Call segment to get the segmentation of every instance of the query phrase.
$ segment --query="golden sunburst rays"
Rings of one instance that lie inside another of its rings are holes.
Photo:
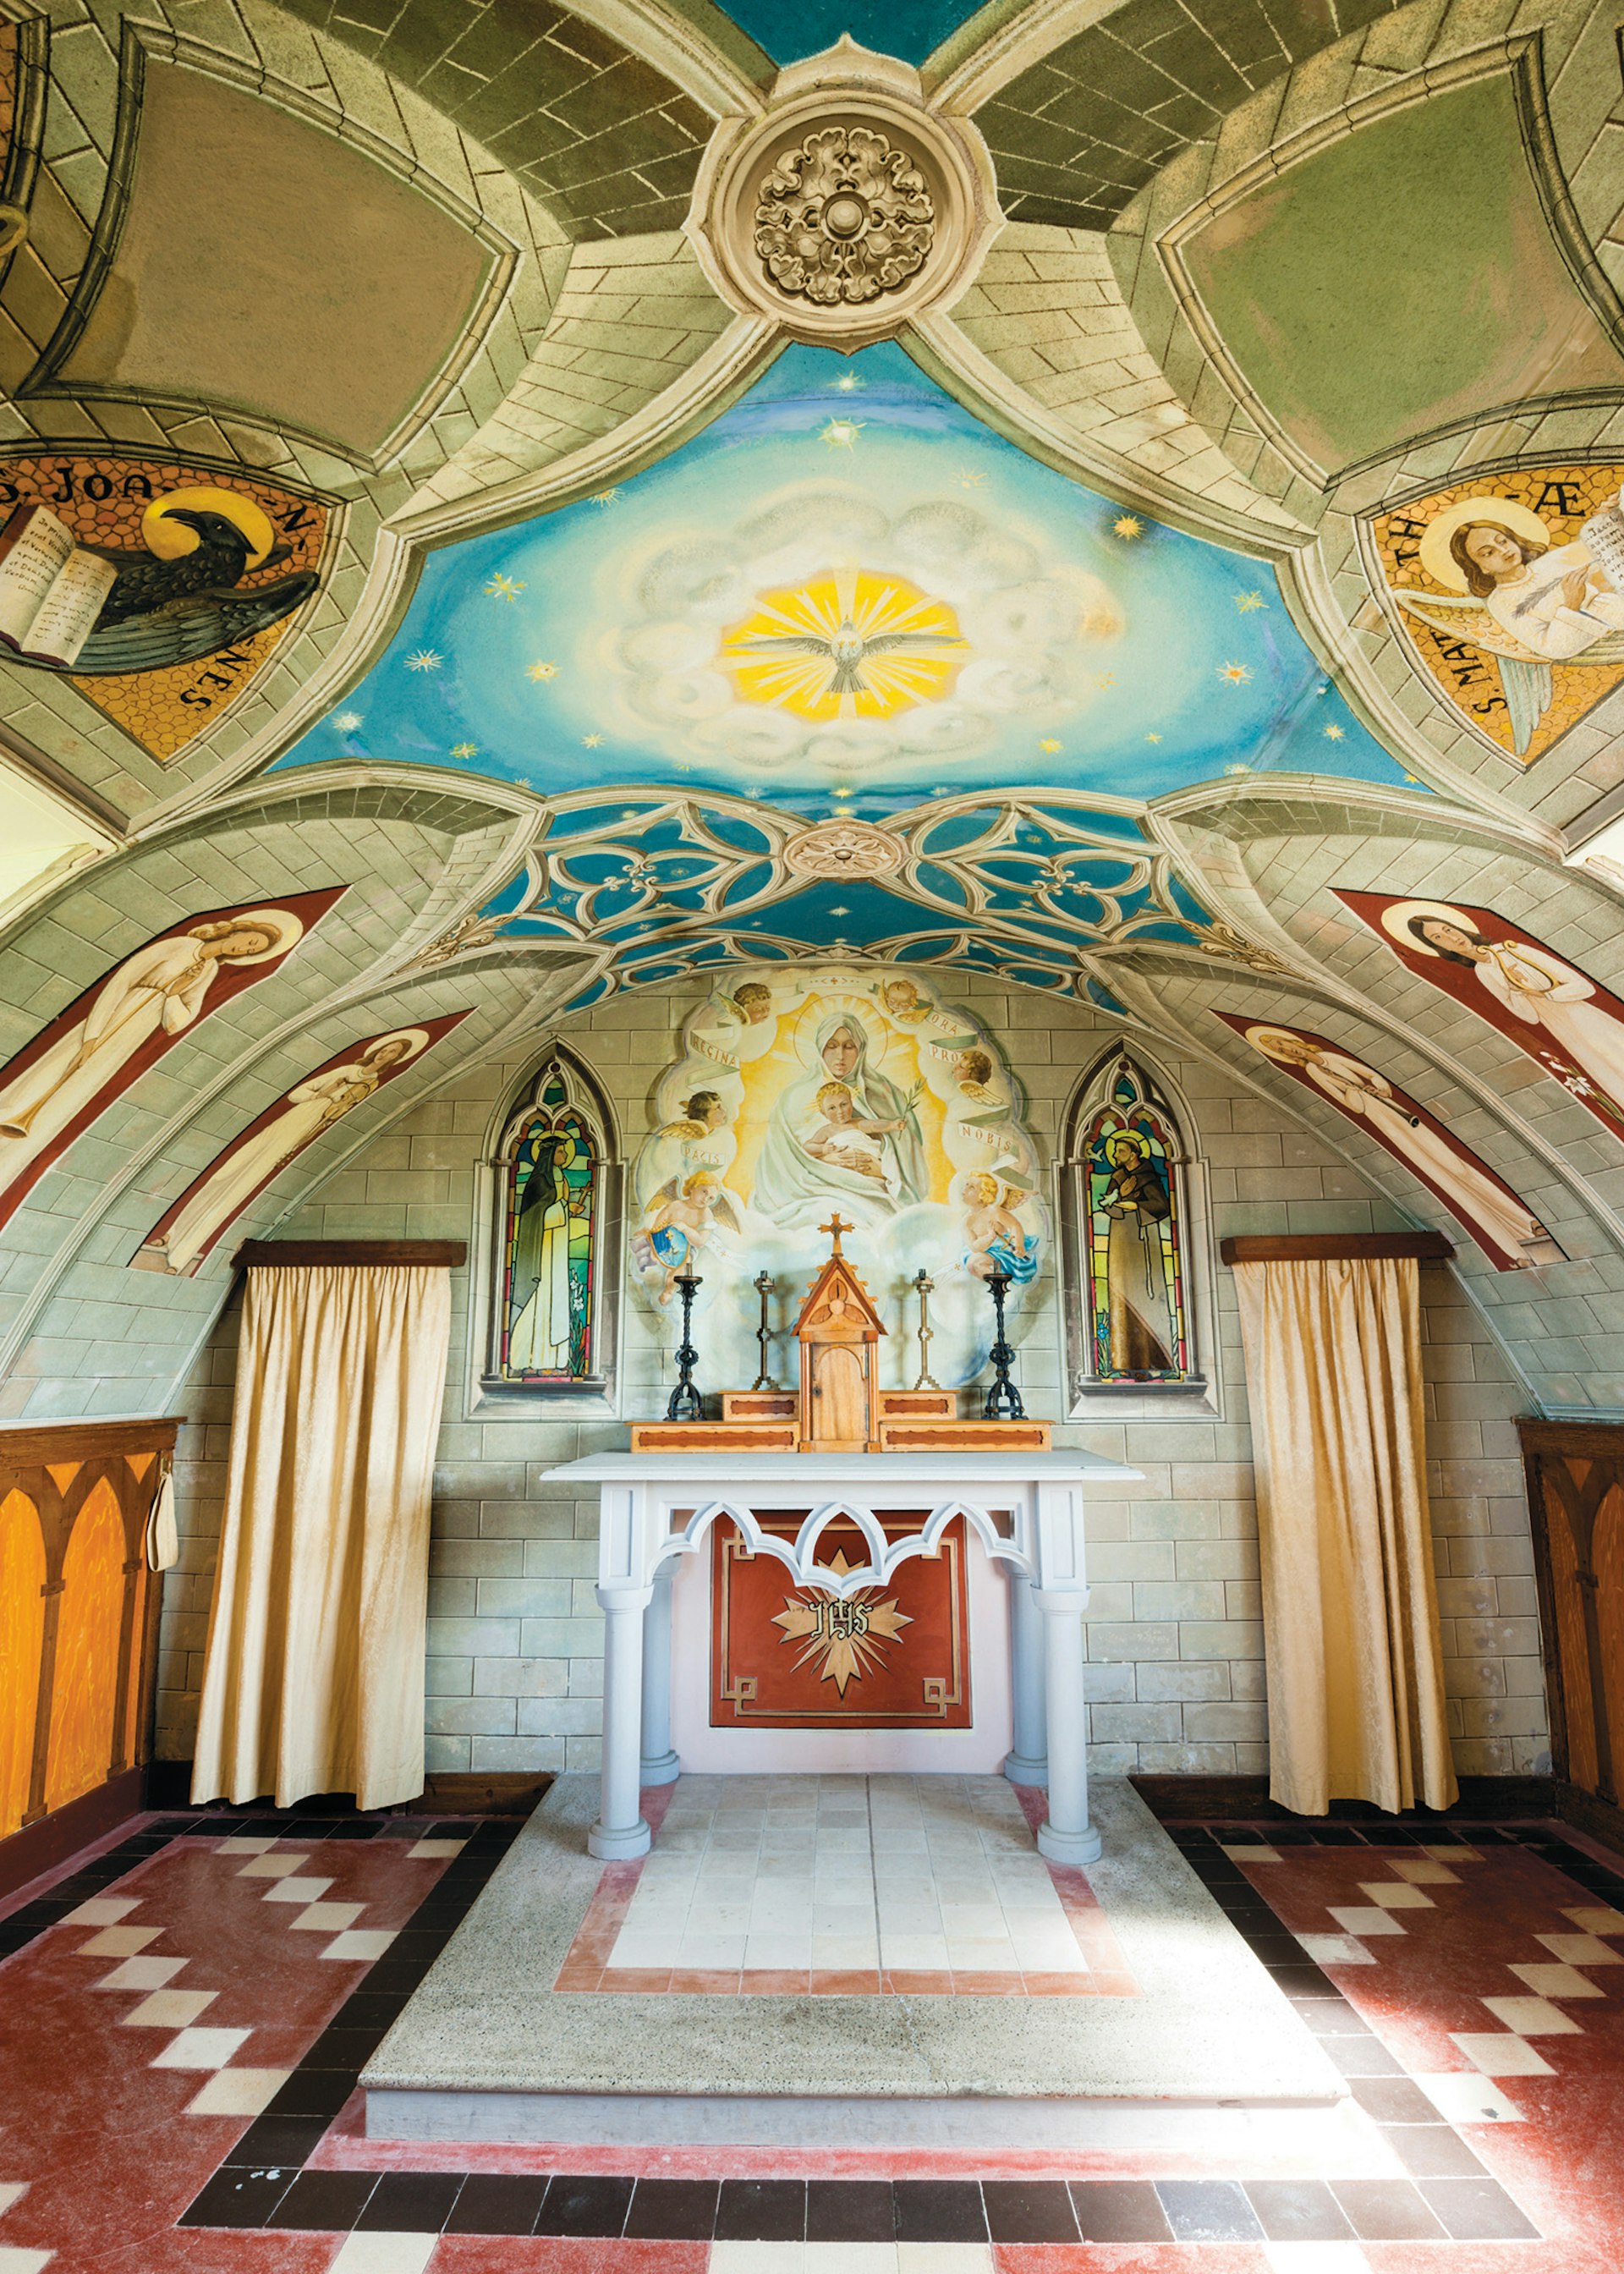
[[[861,718],[883,719],[948,695],[970,653],[952,608],[903,578],[853,568],[824,571],[800,585],[761,592],[750,614],[724,632],[717,659],[732,678],[738,700],[780,707],[812,722]]]
[[[801,1644],[796,1667],[816,1666],[821,1680],[832,1680],[842,1698],[848,1683],[884,1663],[883,1645],[896,1642],[911,1618],[900,1612],[894,1597],[882,1600],[880,1589],[874,1586],[846,1600],[822,1593],[801,1593],[786,1599],[786,1608],[771,1622],[784,1629],[783,1641]],[[853,1568],[839,1550],[828,1568],[835,1577],[844,1577]]]

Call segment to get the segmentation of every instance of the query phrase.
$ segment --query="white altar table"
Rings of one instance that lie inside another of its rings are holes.
[[[597,1454],[553,1469],[553,1480],[598,1484],[600,1501],[598,1600],[606,1616],[601,1811],[587,1839],[591,1854],[610,1860],[647,1853],[652,1835],[640,1811],[641,1785],[674,1780],[680,1766],[670,1747],[671,1576],[677,1555],[696,1553],[718,1517],[733,1521],[756,1553],[777,1556],[799,1585],[845,1598],[886,1581],[904,1558],[934,1552],[948,1525],[961,1516],[1009,1581],[1015,1741],[1004,1771],[1016,1782],[1048,1785],[1048,1818],[1037,1834],[1041,1852],[1059,1863],[1086,1864],[1101,1852],[1088,1811],[1082,1612],[1087,1602],[1085,1552],[1086,1495],[1091,1487],[1140,1480],[1140,1471],[1082,1452],[684,1455]],[[817,1561],[820,1535],[838,1517],[854,1523],[869,1549],[869,1562],[838,1577]],[[930,1511],[917,1532],[890,1540],[876,1510],[918,1507]],[[756,1513],[808,1508],[793,1541],[763,1529]]]

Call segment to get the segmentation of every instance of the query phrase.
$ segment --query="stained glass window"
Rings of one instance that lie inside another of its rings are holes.
[[[1086,1186],[1086,1249],[1088,1373],[1100,1382],[1182,1381],[1192,1374],[1185,1239],[1178,1167],[1183,1150],[1176,1127],[1132,1062],[1124,1058],[1111,1072],[1103,1099],[1087,1122],[1079,1152]]]
[[[587,1381],[596,1373],[596,1284],[601,1145],[592,1122],[571,1096],[561,1068],[551,1068],[507,1147],[506,1189],[500,1261],[498,1373],[502,1381],[542,1385]]]

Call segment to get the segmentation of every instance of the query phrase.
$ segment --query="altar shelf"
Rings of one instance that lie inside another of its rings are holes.
[[[878,1343],[888,1332],[840,1241],[853,1227],[836,1214],[821,1229],[831,1236],[831,1249],[802,1302],[793,1329],[799,1353],[799,1390],[724,1390],[721,1419],[637,1422],[630,1427],[633,1453],[919,1451],[1048,1451],[1051,1442],[1051,1424],[1027,1419],[958,1418],[956,1394],[950,1390],[884,1389],[878,1384]]]

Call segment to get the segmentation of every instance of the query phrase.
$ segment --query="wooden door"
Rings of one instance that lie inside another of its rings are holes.
[[[16,1831],[26,1812],[31,1789],[44,1615],[45,1553],[37,1507],[26,1494],[14,1489],[0,1499],[0,1665],[5,1677],[0,1683],[0,1840]]]
[[[846,1449],[863,1448],[868,1438],[867,1348],[830,1344],[815,1350],[813,1369],[814,1428],[816,1443]]]

